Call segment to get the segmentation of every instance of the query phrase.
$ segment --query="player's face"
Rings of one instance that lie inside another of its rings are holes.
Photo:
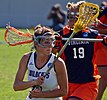
[[[79,15],[78,9],[69,9],[67,12],[67,17],[69,26],[71,26],[72,27],[77,20]]]
[[[39,50],[37,51],[42,53],[48,55],[52,52],[52,50],[53,46],[54,47],[55,40],[54,36],[39,36],[36,41],[36,49]]]
[[[38,53],[39,51],[39,53],[44,55],[47,56],[51,54],[52,52],[52,50],[53,46],[51,45],[46,47],[42,47],[38,45],[36,46],[37,48],[36,47],[37,51]]]

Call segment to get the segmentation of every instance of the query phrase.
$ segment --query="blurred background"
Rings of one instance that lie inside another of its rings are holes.
[[[76,2],[81,0],[0,0],[1,1],[0,4],[0,27],[5,27],[8,22],[10,22],[12,26],[20,28],[30,28],[36,26],[38,24],[47,25],[51,25],[52,21],[51,20],[47,20],[47,16],[50,10],[54,4],[59,3],[61,4],[62,8],[62,9],[66,11],[66,7],[65,7],[68,2]],[[98,4],[99,5],[101,4],[102,0],[85,0],[83,1],[87,1]]]

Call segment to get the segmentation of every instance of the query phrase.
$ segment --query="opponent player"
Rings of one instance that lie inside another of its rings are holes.
[[[45,73],[48,69],[50,66],[50,65],[54,60],[56,56],[52,53],[52,49],[54,45],[55,39],[54,32],[53,30],[46,27],[39,26],[38,28],[38,25],[35,29],[34,38],[34,44],[36,51],[37,52],[28,53],[24,54],[24,55],[20,61],[19,66],[19,68],[16,75],[15,81],[13,87],[15,91],[21,91],[26,89],[31,88],[31,90],[26,100],[62,100],[62,96],[66,95],[68,90],[67,83],[68,82],[67,78],[67,74],[65,65],[64,61],[60,58],[55,62],[55,64],[48,74],[47,74],[45,78],[43,77]],[[28,69],[28,81],[24,81],[25,74]],[[32,87],[36,85],[41,87],[36,90],[32,90]]]
[[[97,44],[93,42],[83,41],[70,41],[70,42],[66,48],[62,57],[65,61],[67,69],[68,75],[69,87],[69,91],[67,95],[62,99],[67,100],[95,100],[98,92],[98,80],[100,76],[98,74],[96,66],[94,66],[94,58],[96,49],[95,45]],[[78,14],[79,9],[78,9],[80,4],[86,2],[84,1],[80,1],[75,4],[73,3],[68,3],[67,6],[67,11],[68,9],[67,15],[68,21],[68,25],[65,26],[62,31],[58,32],[62,35],[63,38],[70,38],[68,37],[72,34],[74,23],[77,21],[79,12]],[[79,32],[73,37],[76,38],[94,38],[101,37],[96,30],[91,30],[93,29],[86,28],[86,29]],[[62,41],[62,44],[66,43],[64,42],[66,41]]]
[[[99,49],[97,50],[96,57],[96,62],[99,72],[99,73],[101,76],[99,83],[99,90],[97,98],[97,100],[101,100],[102,97],[105,90],[107,86],[107,59],[104,58],[107,58],[107,47],[102,44],[101,47],[99,44]],[[102,22],[98,24],[100,25],[96,26],[98,27],[93,27],[98,30],[100,34],[101,32],[102,35],[106,34],[107,36],[107,26],[103,26],[105,25],[104,24],[106,25],[107,25],[107,8],[106,6],[102,12],[101,12],[99,16],[99,20]],[[101,23],[102,23],[103,23],[102,25]]]

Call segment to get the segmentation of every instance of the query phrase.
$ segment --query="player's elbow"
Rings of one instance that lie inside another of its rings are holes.
[[[14,84],[13,87],[14,91],[18,91],[19,90],[16,84]]]
[[[15,91],[17,91],[17,89],[15,85],[13,85],[14,92]]]

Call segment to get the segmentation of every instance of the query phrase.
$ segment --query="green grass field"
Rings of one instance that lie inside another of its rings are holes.
[[[30,51],[31,46],[29,45],[17,46],[15,47],[9,46],[6,44],[1,44],[2,43],[6,42],[4,40],[4,35],[5,29],[0,29],[0,95],[0,100],[25,100],[27,93],[29,90],[19,92],[15,92],[13,89],[13,84],[16,72],[17,71],[19,62],[23,54]]]
[[[29,90],[22,91],[18,92],[15,92],[13,89],[13,84],[16,72],[18,68],[18,64],[23,54],[30,51],[30,47],[32,46],[28,45],[25,45],[21,46],[11,47],[6,44],[3,42],[5,42],[4,39],[4,35],[5,29],[0,29],[0,95],[0,100],[25,100],[26,97]],[[102,100],[107,100],[107,89],[105,92]],[[1,44],[2,43],[3,43],[5,44]],[[25,31],[24,29],[23,31]],[[26,78],[25,79],[26,81]]]

